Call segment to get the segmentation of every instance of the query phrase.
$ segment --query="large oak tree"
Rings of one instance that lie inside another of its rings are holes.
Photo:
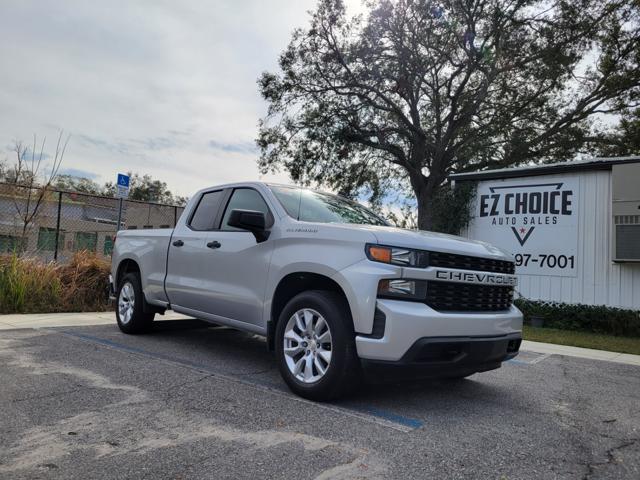
[[[279,60],[279,72],[263,74],[259,80],[260,92],[269,105],[267,116],[261,121],[258,142],[261,149],[260,166],[264,171],[284,167],[295,181],[323,183],[348,195],[367,190],[375,199],[390,189],[412,191],[417,199],[419,228],[428,229],[432,224],[432,201],[450,173],[572,158],[577,152],[596,151],[615,139],[591,120],[599,114],[615,114],[633,107],[640,83],[640,52],[639,3],[635,0],[396,0],[369,1],[365,14],[350,19],[341,0],[320,0],[307,28],[296,30]]]

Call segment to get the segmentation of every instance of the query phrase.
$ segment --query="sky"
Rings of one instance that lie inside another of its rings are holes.
[[[262,179],[290,183],[286,173],[260,175],[256,162],[258,154],[254,141],[257,135],[257,121],[266,113],[266,104],[260,97],[256,82],[262,71],[275,71],[279,53],[286,47],[294,28],[306,26],[316,0],[167,0],[114,0],[98,2],[64,0],[3,0],[0,9],[0,159],[12,160],[11,148],[16,139],[31,143],[35,133],[40,141],[46,136],[45,152],[53,153],[59,130],[71,135],[60,173],[86,177],[101,183],[115,180],[117,172],[133,171],[164,180],[174,194],[189,196],[197,189],[225,182]],[[361,11],[360,0],[346,0],[350,13]]]

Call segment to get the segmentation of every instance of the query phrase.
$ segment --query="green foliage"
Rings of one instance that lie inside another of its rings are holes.
[[[568,330],[620,336],[640,337],[640,311],[629,310],[603,306],[597,306],[551,302],[534,301],[520,298],[515,301],[516,306],[523,312],[526,323],[530,323],[531,316],[539,316],[544,318],[545,327]]]
[[[101,195],[103,192],[103,187],[94,181],[87,178],[74,176],[74,175],[63,174],[56,177],[54,184],[54,188],[67,191],[86,193],[96,195]]]
[[[462,182],[453,187],[448,183],[442,186],[432,200],[433,220],[432,230],[438,232],[458,235],[469,223],[472,217],[471,204],[475,198],[476,186],[475,182]]]
[[[41,175],[43,168],[41,164],[43,159],[43,151],[37,152],[34,136],[34,147],[27,147],[21,142],[16,142],[13,148],[16,155],[15,161],[11,164],[6,158],[0,161],[0,182],[32,187],[32,191],[39,190],[38,196],[32,203],[36,206],[31,211],[19,212],[21,219],[27,225],[31,223],[37,212],[45,192],[51,189],[114,197],[117,191],[116,185],[112,182],[108,182],[101,186],[96,182],[88,178],[65,174],[58,174],[66,146],[66,142],[62,144],[62,131],[54,155],[53,170],[45,175]],[[129,198],[135,200],[182,206],[186,205],[188,198],[174,195],[168,188],[167,183],[153,178],[151,175],[128,172],[130,179],[130,187]]]
[[[613,140],[596,129],[591,119],[601,113],[619,114],[633,104],[640,87],[640,33],[637,3],[632,0],[581,0],[565,2],[495,0],[490,2],[443,0],[403,0],[366,3],[368,12],[350,19],[341,0],[320,0],[307,28],[297,29],[279,60],[279,72],[265,72],[258,80],[260,92],[269,105],[267,115],[261,122],[257,142],[261,150],[259,165],[263,172],[285,168],[296,182],[324,184],[346,195],[362,189],[370,191],[373,204],[389,190],[410,190],[417,199],[419,228],[432,228],[437,222],[433,208],[449,173],[568,159]]]
[[[185,205],[187,201],[186,197],[174,196],[167,186],[167,183],[156,179],[147,174],[141,175],[137,173],[128,172],[130,179],[129,199],[134,200],[176,205]],[[109,196],[115,196],[116,192],[116,185],[112,182],[107,182],[104,187],[103,194]]]
[[[462,182],[453,187],[449,182],[440,187],[431,202],[432,216],[432,222],[431,231],[455,235],[459,235],[463,229],[467,227],[472,217],[471,204],[474,200],[476,191],[476,182]],[[416,210],[413,205],[404,203],[397,211],[388,210],[384,215],[389,221],[400,228],[418,229]]]
[[[165,204],[183,206],[187,204],[188,198],[174,195],[168,188],[167,183],[156,179],[147,174],[142,175],[129,172],[130,179],[130,189],[129,198],[135,200]],[[72,175],[63,174],[56,176],[51,188],[60,190],[113,197],[116,195],[117,188],[113,182],[107,182],[103,186],[90,179],[83,177],[79,177]],[[0,163],[0,182],[5,181],[8,183],[16,183],[11,175],[12,169],[8,167],[6,163]]]
[[[51,264],[42,264],[35,260],[22,258],[15,253],[8,256],[0,257],[0,313],[15,313],[47,311],[50,306],[57,303],[61,290],[61,284],[55,273],[55,266]]]
[[[621,118],[620,122],[611,136],[612,144],[602,147],[598,153],[604,156],[623,156],[640,155],[640,107],[633,110],[626,111]]]
[[[0,314],[19,313],[41,313],[87,311],[96,311],[105,310],[108,306],[106,300],[106,289],[110,267],[109,263],[86,251],[77,253],[68,264],[61,265],[43,262],[38,259],[21,257],[16,254],[0,256]]]
[[[395,211],[389,210],[381,214],[394,225],[400,228],[411,229],[417,229],[417,218],[414,206],[406,204],[401,206],[399,211]]]
[[[583,332],[564,330],[549,328],[537,328],[525,325],[523,333],[523,337],[525,340],[586,348],[602,350],[640,355],[640,337],[624,337]]]

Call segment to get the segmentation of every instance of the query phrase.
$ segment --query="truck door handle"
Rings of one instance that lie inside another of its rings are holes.
[[[181,240],[177,240],[173,242],[173,245],[177,247],[182,247],[184,244],[185,243]]]
[[[206,246],[209,248],[214,249],[220,248],[221,247],[221,243],[217,241],[210,241],[212,242],[208,242]]]

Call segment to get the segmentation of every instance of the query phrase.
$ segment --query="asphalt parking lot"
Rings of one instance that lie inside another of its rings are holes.
[[[394,478],[588,479],[593,478],[640,479],[640,367],[636,366],[526,352],[497,371],[477,375],[461,382],[428,382],[363,387],[356,397],[330,404],[315,404],[289,394],[261,338],[225,328],[212,327],[194,320],[158,321],[154,333],[135,337],[122,335],[115,325],[4,330],[0,334],[0,478],[154,478],[295,478]]]

